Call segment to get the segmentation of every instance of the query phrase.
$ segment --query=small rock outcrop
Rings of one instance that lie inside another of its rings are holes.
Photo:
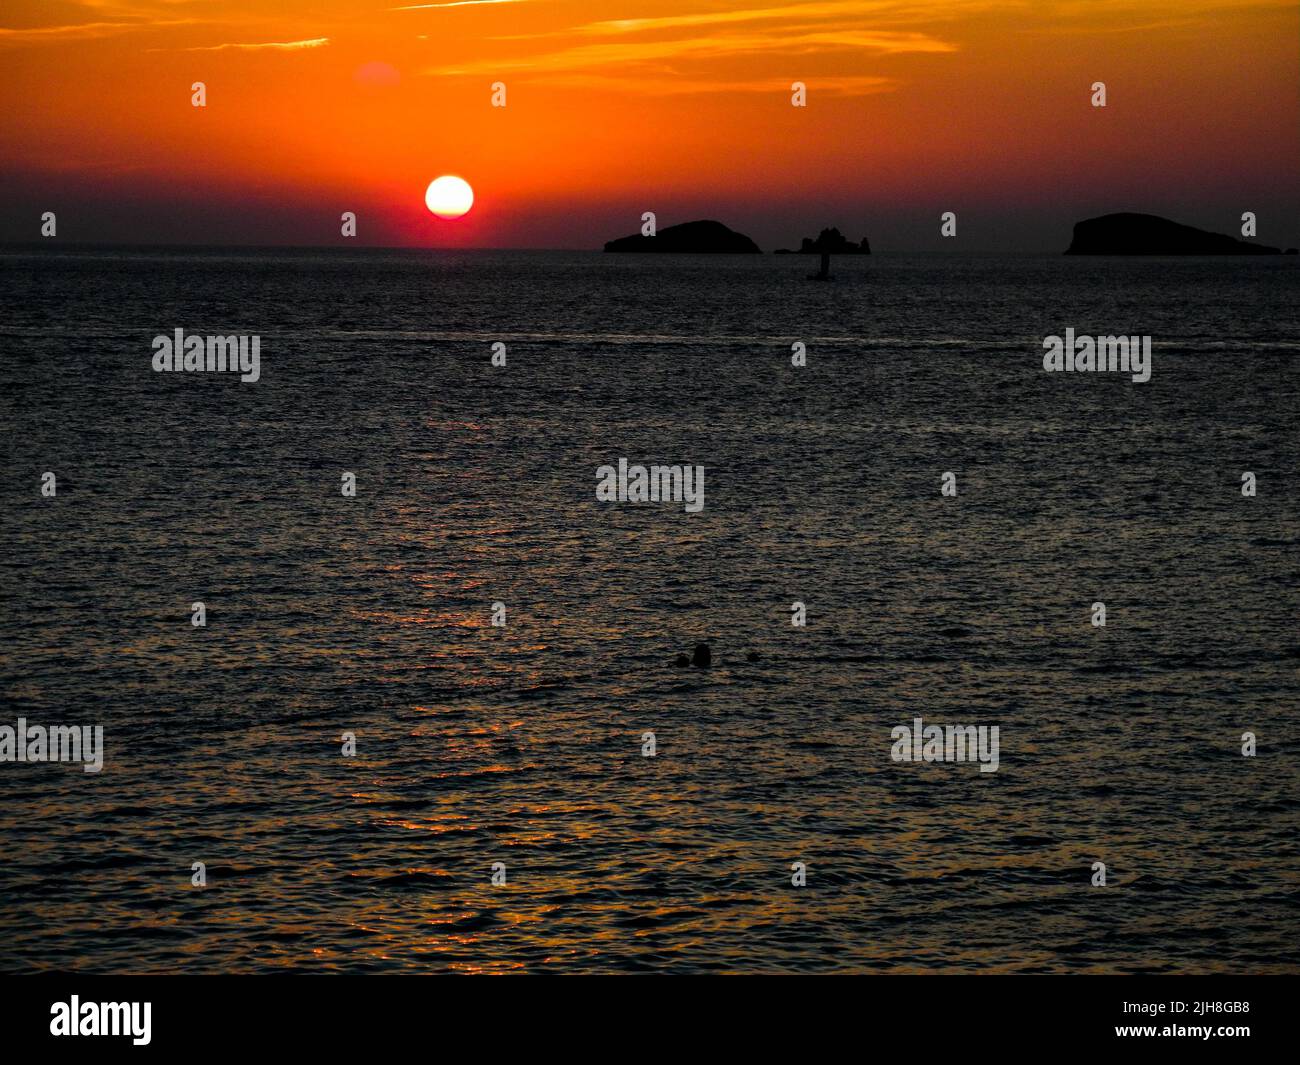
[[[761,253],[760,248],[748,237],[731,229],[719,222],[711,220],[701,220],[666,227],[657,231],[656,236],[633,235],[605,242],[604,252],[710,253]]]
[[[817,238],[803,238],[797,254],[871,254],[868,238],[864,236],[858,244],[853,243],[843,236],[836,226],[822,230]],[[778,249],[776,254],[796,254],[790,249]]]
[[[1159,216],[1136,213],[1114,213],[1075,223],[1072,242],[1064,254],[1077,255],[1247,255],[1279,254],[1281,249],[1255,243],[1177,223]]]

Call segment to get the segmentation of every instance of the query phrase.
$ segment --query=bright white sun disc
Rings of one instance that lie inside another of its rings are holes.
[[[431,182],[426,190],[425,201],[429,211],[441,218],[457,218],[469,211],[474,199],[472,187],[463,179],[452,175],[443,175]]]

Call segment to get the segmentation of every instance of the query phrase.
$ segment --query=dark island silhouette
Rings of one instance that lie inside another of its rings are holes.
[[[710,253],[761,253],[761,249],[748,237],[715,220],[700,220],[666,227],[651,236],[637,234],[609,241],[604,244],[604,252]]]
[[[1280,254],[1279,248],[1254,243],[1180,224],[1158,216],[1128,212],[1110,214],[1075,223],[1072,242],[1064,254],[1071,255],[1247,255]]]

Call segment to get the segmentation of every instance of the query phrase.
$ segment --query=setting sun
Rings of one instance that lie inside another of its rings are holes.
[[[472,187],[464,180],[456,176],[444,175],[431,182],[426,191],[425,202],[429,211],[442,219],[458,218],[468,212],[474,199]]]

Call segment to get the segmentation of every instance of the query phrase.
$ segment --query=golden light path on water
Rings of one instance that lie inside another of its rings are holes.
[[[1295,551],[1296,499],[1282,491],[1244,502],[1235,478],[1246,436],[1262,470],[1293,468],[1294,262],[1221,264],[881,256],[837,267],[837,285],[811,285],[792,255],[640,262],[551,253],[320,252],[50,256],[12,271],[14,331],[34,357],[0,363],[15,469],[69,469],[55,501],[0,482],[16,528],[13,558],[42,579],[9,582],[0,642],[14,715],[60,720],[53,708],[82,708],[106,727],[105,772],[11,763],[0,776],[1,888],[31,911],[5,941],[13,970],[182,971],[1279,971],[1295,967],[1289,928],[1297,767],[1280,754],[1296,745],[1294,583],[1276,579]],[[187,318],[219,277],[223,300],[282,329],[256,386],[146,371],[122,335],[151,335],[160,304]],[[1137,304],[1166,342],[1155,350],[1159,389],[1109,382],[1063,391],[1042,372],[1034,331],[1068,305],[1076,321],[1119,321]],[[618,457],[705,465],[705,508],[600,503],[594,471]],[[1001,767],[892,762],[891,730],[915,719],[1000,726]],[[817,337],[808,374],[790,369],[790,336]],[[1271,739],[1253,760],[1239,755],[1242,721]],[[714,652],[707,670],[673,664],[700,641]],[[1112,877],[1100,906],[1088,876],[1100,859]],[[1102,595],[1112,623],[1094,629],[1087,608]],[[1223,353],[1227,336],[1249,342],[1250,360]],[[207,601],[207,628],[189,624],[193,599]],[[939,494],[945,469],[957,470],[960,495]],[[508,367],[491,366],[493,337],[508,345]],[[807,603],[808,626],[791,626],[791,601]],[[192,886],[193,861],[206,862],[208,887]]]

